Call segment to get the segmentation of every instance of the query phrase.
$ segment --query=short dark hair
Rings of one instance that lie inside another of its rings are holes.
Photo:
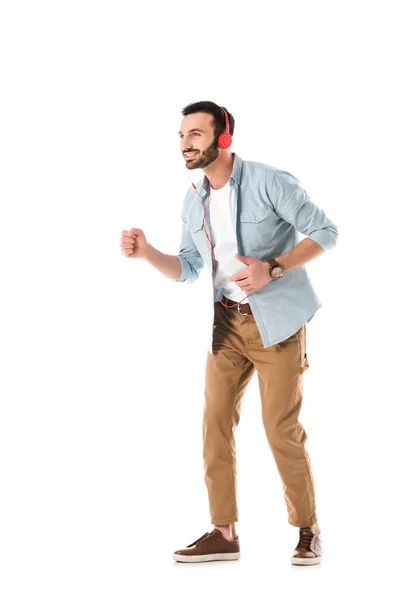
[[[182,109],[182,114],[185,116],[200,112],[209,113],[214,117],[211,123],[214,130],[215,137],[217,137],[226,130],[226,121],[225,114],[221,107],[213,102],[209,101],[201,101],[189,104]],[[228,115],[229,127],[229,133],[233,136],[235,125],[235,121],[233,115],[224,107]]]

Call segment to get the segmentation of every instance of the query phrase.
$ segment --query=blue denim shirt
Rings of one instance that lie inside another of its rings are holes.
[[[319,244],[324,251],[335,247],[338,236],[338,228],[317,205],[312,202],[297,178],[288,172],[259,162],[242,160],[237,153],[233,153],[234,160],[229,185],[235,189],[235,215],[238,255],[253,257],[263,261],[275,258],[289,251],[300,241],[298,231]],[[247,296],[264,348],[289,338],[305,323],[311,320],[315,313],[322,305],[313,287],[304,264],[283,274],[282,278],[271,282]],[[209,179],[205,176],[196,186],[203,202],[191,185],[186,194],[181,214],[182,224],[181,241],[177,257],[181,264],[181,276],[175,281],[193,283],[197,278],[204,264],[212,274],[212,257],[210,243],[206,237],[202,223],[204,213],[202,204],[208,207]],[[214,314],[214,303],[218,301],[210,280],[210,335],[208,352],[212,354]],[[210,237],[210,207],[207,211],[205,224]],[[216,290],[221,301],[224,290],[220,288]],[[236,306],[228,310],[238,310]]]

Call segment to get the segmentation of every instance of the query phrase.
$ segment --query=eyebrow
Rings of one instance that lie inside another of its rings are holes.
[[[187,132],[201,131],[199,132],[205,133],[202,129],[196,128],[192,129],[191,129]],[[178,134],[180,135],[182,132],[183,131],[179,131]]]

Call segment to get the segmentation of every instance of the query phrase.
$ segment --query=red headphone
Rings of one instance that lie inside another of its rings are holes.
[[[229,133],[229,122],[228,115],[226,111],[223,107],[221,107],[225,114],[226,126],[226,131],[219,135],[218,140],[218,146],[223,149],[227,149],[232,143],[232,138],[230,134]]]
[[[225,116],[226,128],[225,132],[219,135],[218,140],[218,147],[222,149],[228,148],[232,143],[232,138],[229,132],[229,122],[228,115],[226,111],[223,107],[219,107],[224,111]],[[213,285],[214,293],[220,303],[224,306],[228,308],[233,308],[237,306],[250,295],[248,294],[245,298],[239,302],[235,304],[231,305],[227,305],[221,300],[216,292],[214,281],[214,267],[212,273],[212,281]],[[209,242],[211,246],[212,253],[213,259],[217,262],[215,257],[214,250],[212,243],[208,235],[204,224],[206,213],[208,206],[207,207],[205,213],[203,208],[204,217],[203,215],[203,223],[204,231]],[[191,182],[191,184],[203,202],[203,199],[197,191],[195,184]],[[210,181],[210,195],[211,197],[212,180],[214,176],[215,170]],[[190,180],[190,174],[189,177]]]

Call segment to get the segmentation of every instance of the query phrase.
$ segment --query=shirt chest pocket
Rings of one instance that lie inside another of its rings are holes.
[[[207,241],[203,223],[202,218],[188,223],[188,228],[190,232],[192,238],[197,248],[201,254],[204,254],[205,248],[206,248],[205,243]]]
[[[204,229],[202,220],[200,220],[198,221],[189,223],[188,227],[192,234],[194,234]]]
[[[274,213],[270,208],[242,211],[240,214],[240,219],[242,240],[247,244],[254,248],[265,247],[269,236],[271,235],[271,223]]]

